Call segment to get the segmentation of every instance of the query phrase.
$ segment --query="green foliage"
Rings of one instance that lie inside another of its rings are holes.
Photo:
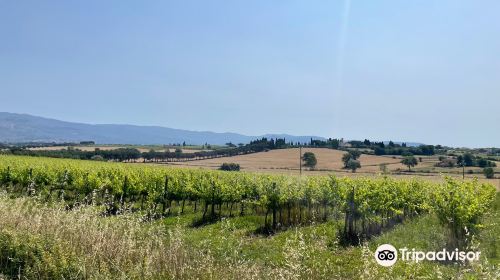
[[[25,279],[83,279],[83,277],[74,278],[75,276],[81,274],[81,272],[77,264],[77,258],[70,252],[61,246],[64,245],[55,243],[51,239],[2,229],[0,232],[0,276],[6,276],[16,280],[20,274]]]
[[[342,160],[344,164],[344,168],[349,169],[353,169],[351,168],[357,165],[355,163],[359,157],[361,156],[361,152],[357,150],[351,150],[347,152],[349,153],[344,154],[342,158]],[[350,161],[355,161],[350,164],[351,167],[350,167],[348,167]],[[361,166],[357,167],[358,168]],[[359,161],[358,162],[359,164]]]
[[[446,225],[450,232],[450,246],[458,248],[464,246],[466,242],[466,236],[470,233],[476,233],[481,226],[480,221],[481,216],[487,212],[494,199],[496,191],[494,187],[488,184],[480,184],[476,179],[472,181],[460,181],[449,178],[446,178],[446,182],[438,186],[433,197],[434,210],[438,216],[442,224]]]
[[[479,218],[486,210],[492,199],[491,185],[480,184],[476,181],[457,181],[449,180],[443,185],[415,180],[397,180],[386,177],[376,178],[341,178],[321,176],[308,176],[304,177],[193,169],[171,168],[103,162],[8,156],[2,155],[0,159],[0,187],[14,195],[39,195],[44,201],[61,200],[70,206],[76,204],[89,204],[106,206],[107,214],[117,214],[123,210],[140,210],[152,217],[170,215],[173,205],[177,205],[179,212],[183,213],[185,203],[200,205],[204,217],[219,217],[236,213],[236,203],[241,216],[251,211],[256,215],[272,215],[272,229],[281,227],[327,220],[331,213],[344,214],[353,225],[352,232],[362,236],[371,236],[393,222],[431,211],[436,211],[447,226],[451,215],[456,236],[460,236],[464,227],[472,230],[479,226]],[[349,161],[358,167],[354,159]]]
[[[410,155],[411,156],[405,156],[401,162],[402,164],[406,165],[409,169],[410,172],[411,168],[412,167],[418,165],[418,161],[417,160],[414,156]]]
[[[362,167],[361,166],[360,161],[351,159],[350,158],[345,167],[346,169],[350,169],[353,173],[357,171],[355,170]]]
[[[479,158],[478,160],[477,158],[476,164],[477,166],[482,168],[489,167],[496,167],[496,163],[492,161],[483,158]]]
[[[435,147],[431,145],[421,145],[418,147],[407,147],[406,144],[399,145],[391,142],[386,147],[381,141],[380,143],[372,142],[370,147],[374,150],[375,155],[403,155],[407,154],[420,155],[435,155]]]
[[[378,265],[373,258],[373,252],[379,245],[389,243],[398,248],[414,248],[424,251],[435,251],[443,249],[447,241],[446,230],[434,214],[427,214],[398,225],[358,246],[342,247],[337,243],[342,224],[334,221],[296,227],[291,230],[279,231],[270,236],[255,235],[255,230],[260,227],[263,217],[253,215],[237,216],[192,229],[190,221],[194,215],[171,216],[153,223],[138,222],[134,213],[126,213],[122,216],[110,218],[100,216],[94,207],[70,211],[42,203],[34,199],[10,199],[4,195],[0,195],[0,207],[3,211],[1,232],[8,232],[8,238],[0,237],[0,244],[5,244],[6,254],[0,253],[0,258],[15,257],[15,262],[8,271],[0,269],[4,278],[11,279],[218,279],[434,279],[437,275],[444,279],[498,279],[498,233],[498,216],[487,215],[484,220],[487,224],[478,237],[481,262],[453,264],[436,262],[415,263],[399,261],[389,269]],[[13,204],[17,207],[4,207]],[[37,273],[24,273],[30,270]]]
[[[463,161],[466,167],[467,166],[473,166],[474,164],[474,159],[473,155],[469,153],[465,153],[463,156]]]
[[[220,166],[219,170],[228,171],[240,171],[240,165],[235,163],[224,163]]]
[[[483,169],[483,172],[486,178],[490,179],[494,178],[494,172],[493,168],[489,167]]]
[[[304,166],[311,168],[315,168],[316,164],[317,164],[317,160],[315,154],[311,152],[305,152],[302,157],[302,161],[304,162]]]

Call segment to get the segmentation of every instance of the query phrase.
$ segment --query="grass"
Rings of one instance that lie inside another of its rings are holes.
[[[15,279],[209,279],[437,279],[498,279],[500,275],[499,265],[500,231],[500,195],[498,195],[491,212],[484,218],[482,231],[474,240],[471,245],[485,256],[480,263],[468,264],[444,264],[432,262],[413,263],[399,262],[391,268],[384,268],[375,263],[373,253],[378,245],[385,243],[422,250],[440,250],[446,245],[446,236],[436,217],[431,214],[406,222],[359,246],[344,247],[339,245],[337,233],[342,224],[331,222],[293,228],[268,236],[254,233],[262,223],[261,217],[250,216],[230,218],[197,227],[192,226],[192,222],[199,214],[176,215],[150,223],[142,221],[141,216],[131,213],[114,217],[102,217],[98,207],[88,207],[67,211],[58,204],[48,205],[31,198],[10,198],[1,193],[0,198],[0,278]]]

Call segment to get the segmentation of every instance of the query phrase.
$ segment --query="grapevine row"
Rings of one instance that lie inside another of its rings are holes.
[[[331,219],[344,220],[343,234],[350,240],[360,236],[370,236],[400,221],[424,213],[435,212],[456,238],[460,239],[465,233],[463,229],[474,230],[480,222],[479,218],[486,212],[495,194],[494,186],[482,184],[476,180],[463,182],[450,179],[440,184],[413,179],[409,180],[396,180],[389,177],[371,178],[340,178],[333,176],[291,176],[174,168],[126,164],[13,156],[1,155],[0,160],[0,185],[9,193],[21,195],[38,195],[47,199],[60,199],[66,201],[68,205],[81,204],[105,205],[108,214],[115,214],[125,209],[145,212],[150,216],[160,217],[171,214],[174,208],[182,215],[189,205],[189,211],[200,212],[203,219],[212,219],[227,215],[259,215],[264,217],[264,227],[274,230],[283,227]]]

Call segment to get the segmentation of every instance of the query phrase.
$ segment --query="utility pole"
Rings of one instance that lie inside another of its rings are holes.
[[[302,148],[300,145],[299,150],[299,171],[300,169],[299,173],[301,176],[302,172],[302,158],[301,160],[302,152]]]
[[[466,164],[462,163],[463,171],[463,181],[465,178],[465,165]]]

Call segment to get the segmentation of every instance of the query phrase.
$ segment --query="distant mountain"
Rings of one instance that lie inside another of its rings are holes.
[[[323,140],[325,138],[314,136],[296,136],[284,134],[269,134],[261,136],[250,136],[234,133],[218,133],[206,131],[202,132],[168,128],[157,126],[147,126],[104,124],[91,124],[75,123],[23,114],[0,112],[0,142],[9,143],[36,142],[65,142],[94,141],[99,144],[163,144],[180,143],[184,142],[197,145],[207,143],[211,144],[222,145],[228,142],[236,143],[247,143],[255,139],[264,137],[273,138],[279,137],[284,138],[288,141],[299,142],[308,142],[311,138]]]

